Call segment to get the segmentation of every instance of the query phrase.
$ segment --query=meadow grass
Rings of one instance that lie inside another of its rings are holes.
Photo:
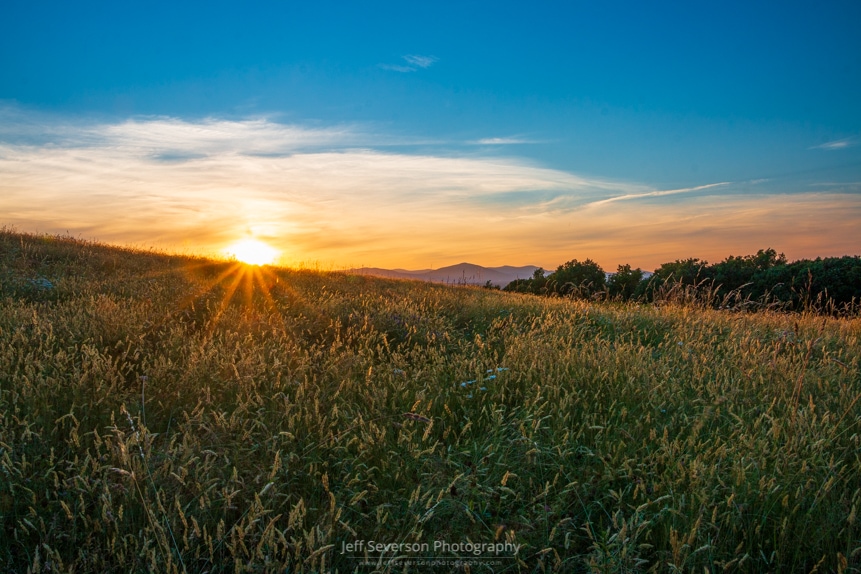
[[[341,553],[342,545],[359,540],[383,542],[512,542],[521,549],[463,567],[474,572],[688,572],[856,572],[861,570],[861,373],[861,319],[800,314],[738,313],[681,305],[601,304],[335,273],[280,269],[258,271],[233,263],[118,249],[75,239],[31,236],[5,230],[0,242],[0,570],[16,572],[402,572],[428,569],[405,564],[411,554],[385,554]]]

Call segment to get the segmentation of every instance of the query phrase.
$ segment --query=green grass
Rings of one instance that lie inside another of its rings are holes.
[[[627,571],[858,572],[861,568],[861,399],[861,319],[768,313],[732,313],[679,305],[593,304],[467,288],[287,269],[244,275],[236,264],[112,248],[80,240],[3,233],[0,245],[0,570],[18,572],[272,572],[373,571],[340,546],[358,540],[385,542],[514,542],[522,545],[516,556],[473,564],[470,571],[612,572]],[[424,571],[415,567],[373,555],[378,571]]]

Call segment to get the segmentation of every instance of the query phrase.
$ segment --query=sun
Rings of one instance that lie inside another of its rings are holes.
[[[265,265],[272,264],[278,257],[279,251],[266,243],[253,239],[245,239],[237,242],[226,248],[225,252],[242,262],[251,265]]]

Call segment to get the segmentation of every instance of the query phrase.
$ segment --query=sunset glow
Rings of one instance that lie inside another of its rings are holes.
[[[239,261],[251,265],[268,265],[274,263],[279,255],[279,251],[266,243],[252,239],[247,239],[236,242],[224,250],[230,256],[234,257]]]
[[[610,271],[621,263],[650,270],[664,262],[692,256],[714,261],[771,247],[794,259],[861,253],[861,76],[859,70],[861,3],[782,6],[779,20],[767,6],[714,9],[696,3],[672,10],[628,3],[622,9],[597,3],[556,3],[546,9],[497,10],[490,2],[457,7],[457,19],[442,5],[427,11],[409,3],[386,3],[371,11],[345,2],[338,10],[288,4],[230,11],[191,1],[164,16],[158,9],[116,7],[114,12],[69,4],[11,3],[0,18],[0,53],[7,54],[0,83],[0,225],[26,232],[64,234],[123,245],[233,257],[248,264],[324,267],[437,268],[466,261],[484,266],[535,265],[549,269],[574,258],[591,258]],[[142,50],[154,36],[161,39],[159,51]],[[207,25],[189,25],[204,13]]]

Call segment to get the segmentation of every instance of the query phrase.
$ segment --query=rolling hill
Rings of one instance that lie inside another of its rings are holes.
[[[467,285],[484,285],[488,281],[497,286],[503,287],[516,279],[524,279],[532,276],[538,266],[525,266],[517,267],[513,266],[487,267],[466,262],[437,269],[414,270],[373,268],[369,267],[349,269],[348,273],[392,278],[411,279],[448,284]]]

